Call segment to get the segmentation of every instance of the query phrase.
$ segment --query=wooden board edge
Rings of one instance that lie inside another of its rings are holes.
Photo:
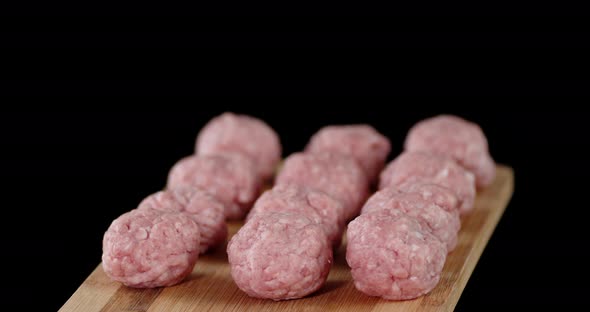
[[[474,261],[465,261],[466,264],[459,276],[456,286],[451,291],[449,295],[450,303],[447,310],[449,312],[453,311],[458,303],[462,294],[478,263],[486,247],[509,204],[514,192],[514,171],[511,167],[505,166],[499,166],[497,167],[507,171],[506,182],[501,183],[503,187],[497,199],[501,202],[498,206],[502,209],[492,210],[491,220],[486,223],[487,227],[482,233],[482,234],[475,238],[474,249],[469,255],[469,257],[475,257]]]

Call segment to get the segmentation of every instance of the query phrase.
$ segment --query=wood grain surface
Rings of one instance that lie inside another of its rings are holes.
[[[514,175],[511,168],[499,165],[497,169],[497,176],[493,184],[487,188],[478,192],[473,212],[462,218],[462,227],[457,248],[448,255],[440,282],[432,292],[415,300],[395,302],[367,296],[356,290],[351,279],[350,271],[345,260],[345,242],[335,253],[335,262],[325,286],[315,293],[302,299],[279,302],[250,298],[238,289],[231,279],[227,257],[224,246],[200,258],[191,275],[180,284],[172,287],[152,289],[132,289],[110,280],[104,273],[100,264],[95,269],[59,311],[241,311],[326,311],[330,310],[351,311],[452,311],[457,303],[464,288],[512,195],[514,182]],[[239,229],[241,223],[229,223],[230,236]]]

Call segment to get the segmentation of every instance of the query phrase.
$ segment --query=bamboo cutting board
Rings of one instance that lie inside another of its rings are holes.
[[[345,242],[335,253],[333,266],[325,286],[314,294],[302,299],[278,302],[250,298],[238,289],[231,278],[224,245],[214,252],[200,257],[192,274],[180,284],[172,287],[153,289],[131,289],[110,280],[104,273],[100,264],[89,276],[59,311],[202,311],[318,311],[337,310],[358,312],[363,311],[452,311],[457,303],[462,292],[472,272],[506,207],[512,195],[514,179],[512,168],[498,165],[496,179],[492,185],[478,193],[473,212],[462,218],[462,227],[457,248],[448,255],[440,282],[432,292],[415,300],[395,302],[367,296],[356,290],[351,279],[350,271],[345,260]],[[239,223],[228,224],[231,236],[241,227]]]

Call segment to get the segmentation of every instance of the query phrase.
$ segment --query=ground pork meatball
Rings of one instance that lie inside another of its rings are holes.
[[[297,184],[322,191],[330,195],[341,202],[344,206],[345,218],[347,220],[357,215],[369,192],[369,184],[361,167],[351,158],[343,155],[331,154],[318,154],[296,153],[290,156],[285,160],[284,165],[277,177],[276,184]]]
[[[182,281],[187,275],[191,273],[199,255],[200,233],[198,225],[191,217],[184,213],[171,212],[167,213],[151,209],[136,209],[122,215],[114,220],[104,235],[103,244],[102,266],[106,274],[112,279],[130,287],[149,288],[174,285]]]
[[[379,173],[383,168],[387,157],[391,150],[391,145],[389,139],[378,132],[369,125],[360,124],[356,125],[337,125],[324,127],[312,136],[306,148],[306,152],[315,153],[337,153],[350,156],[356,160],[363,169],[368,179],[373,182],[377,180]]]
[[[261,120],[250,116],[236,114],[227,112],[212,119],[199,133],[196,143],[196,153],[199,155],[207,155],[227,153],[240,153],[250,158],[254,163],[258,173],[263,180],[272,177],[281,158],[282,149],[278,135],[271,127]]]
[[[378,213],[371,213],[363,214],[351,222],[348,227],[347,234],[348,242],[346,254],[346,260],[350,267],[355,287],[360,291],[368,295],[381,297],[388,300],[401,300],[414,299],[431,291],[438,283],[446,259],[447,251],[445,245],[420,221],[396,210],[392,210],[388,214]]]
[[[343,208],[340,202],[323,192],[307,188],[303,186],[292,184],[278,185],[262,194],[255,203],[246,220],[246,222],[253,217],[259,214],[278,212],[287,212],[304,215],[313,221],[321,225],[330,241],[335,246],[339,246],[345,224]]]
[[[458,233],[460,229],[460,219],[458,210],[447,211],[432,201],[424,198],[420,193],[405,193],[393,188],[386,188],[379,191],[369,198],[362,210],[362,214],[367,213],[385,210],[399,210],[407,215],[424,221],[428,226],[432,233],[444,243],[445,243],[448,251],[452,251],[455,247],[457,243]]]
[[[261,187],[261,181],[257,176],[252,164],[248,158],[235,154],[227,154],[223,155],[195,155],[183,158],[175,164],[169,173],[167,187],[171,189],[183,186],[191,186],[203,189],[210,193],[225,205],[225,214],[227,219],[239,219],[244,217],[259,194]]]
[[[493,180],[495,176],[495,164],[489,153],[487,140],[481,128],[476,124],[468,121],[456,116],[448,115],[441,115],[421,121],[409,130],[405,143],[405,149],[409,151],[418,151],[443,155],[452,158],[467,169],[475,174],[477,187],[484,187],[490,184]]]
[[[249,220],[230,241],[227,248],[232,277],[239,288],[252,297],[276,300],[283,300],[301,298],[318,290],[326,281],[333,260],[332,249],[328,240],[320,225],[301,215],[286,213],[275,213],[256,216]]]
[[[227,236],[227,227],[225,221],[225,209],[222,203],[220,202],[212,195],[201,189],[190,187],[181,187],[158,192],[147,197],[139,204],[138,209],[153,209],[168,212],[172,211],[177,212],[181,212],[189,214],[198,225],[200,230],[201,237],[200,244],[200,252],[204,253],[209,249],[218,245],[224,242]]]
[[[474,175],[449,158],[420,152],[405,152],[401,154],[388,165],[381,174],[379,188],[394,187],[407,183],[430,183],[439,185],[453,190],[459,201],[459,210],[462,215],[472,210],[476,193]]]

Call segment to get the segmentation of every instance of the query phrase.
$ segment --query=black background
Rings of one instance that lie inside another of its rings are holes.
[[[457,311],[577,305],[588,291],[586,267],[590,260],[587,254],[587,183],[588,163],[587,114],[576,111],[506,109],[504,104],[515,104],[515,98],[444,98],[445,103],[467,102],[473,109],[459,110],[443,104],[435,110],[426,106],[444,99],[399,97],[383,98],[210,98],[128,99],[132,101],[163,105],[168,102],[192,103],[202,109],[73,112],[69,111],[2,113],[1,131],[2,135],[1,178],[4,183],[2,241],[4,267],[13,278],[2,284],[3,292],[20,307],[39,304],[50,311],[60,307],[100,261],[102,235],[112,220],[122,213],[135,207],[141,199],[163,187],[168,170],[177,159],[192,153],[197,132],[212,117],[227,110],[251,114],[267,121],[281,136],[285,155],[302,149],[310,135],[323,125],[342,123],[369,123],[389,137],[393,144],[392,157],[399,153],[407,129],[418,120],[439,113],[454,113],[479,123],[488,136],[491,152],[497,162],[513,166],[516,176],[514,196],[477,266],[457,307]],[[76,100],[97,103],[121,102],[118,98],[80,99]],[[564,102],[566,98],[530,98],[526,100]],[[262,108],[265,103],[275,107]]]
[[[579,7],[549,3],[468,6],[463,7],[441,3],[432,7],[420,4],[410,13],[401,13],[400,8],[362,7],[356,5],[326,6],[305,12],[306,17],[295,17],[302,9],[259,8],[248,3],[216,8],[220,16],[187,16],[201,8],[165,7],[160,4],[101,6],[65,5],[52,2],[39,6],[21,6],[18,12],[29,16],[0,17],[0,42],[3,54],[0,74],[0,105],[21,110],[0,113],[1,251],[3,274],[0,293],[7,304],[19,310],[56,311],[100,262],[102,235],[114,218],[136,206],[141,199],[163,187],[169,168],[180,158],[191,153],[198,130],[212,117],[227,110],[254,115],[268,122],[281,135],[285,156],[300,149],[320,126],[338,123],[369,123],[389,137],[394,145],[390,159],[399,153],[406,132],[417,120],[441,113],[455,113],[480,124],[487,135],[494,160],[514,167],[516,178],[514,195],[456,307],[458,311],[544,308],[566,310],[583,305],[588,292],[588,240],[589,114],[583,111],[590,94],[587,19]],[[69,104],[80,110],[58,110],[57,104]],[[28,105],[47,106],[53,110],[27,110]],[[135,110],[124,110],[129,104],[138,106]]]

